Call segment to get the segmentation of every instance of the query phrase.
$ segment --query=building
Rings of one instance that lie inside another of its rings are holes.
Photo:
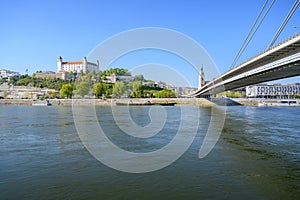
[[[134,81],[134,77],[130,75],[131,76],[125,75],[121,76],[117,76],[117,81],[123,81],[121,82],[130,83],[128,82]]]
[[[61,71],[56,73],[51,71],[47,71],[43,72],[36,72],[35,75],[36,78],[47,78],[51,79],[58,78],[65,80],[74,78],[74,76],[71,76],[69,72],[63,71]]]
[[[96,63],[88,62],[86,57],[84,57],[82,61],[75,61],[63,62],[63,58],[60,56],[59,55],[57,62],[57,72],[69,72],[80,73],[81,71],[84,73],[95,71],[97,73],[99,69],[99,62],[98,59]]]
[[[134,80],[134,77],[130,76],[118,76],[114,73],[110,76],[106,76],[106,79],[102,81],[104,82],[109,83],[123,82],[128,83]]]
[[[114,72],[111,76],[106,76],[104,81],[103,79],[103,82],[110,83],[116,83],[117,81],[117,77],[115,73]]]
[[[15,86],[7,84],[3,84],[1,85],[0,86],[0,97],[6,98],[9,99],[36,99],[41,96],[50,96],[54,94],[55,94],[59,93],[53,89],[44,88],[40,88],[25,86]]]
[[[71,79],[75,79],[77,77],[74,75],[72,75],[68,72],[64,71],[60,72],[57,72],[56,74],[56,78],[59,78],[65,80]]]
[[[167,84],[165,82],[159,81],[160,82],[155,82],[156,87],[163,89],[167,89]]]
[[[36,72],[35,75],[36,78],[56,78],[56,73],[51,71],[46,71],[44,72]]]
[[[20,76],[21,75],[17,72],[12,71],[3,69],[1,70],[0,71],[0,78],[7,79],[13,78],[18,79]]]
[[[300,84],[291,84],[283,85],[279,84],[275,85],[268,85],[264,84],[266,85],[261,85],[247,86],[246,89],[246,97],[253,98],[270,98],[281,99],[294,98],[294,96],[300,93]]]

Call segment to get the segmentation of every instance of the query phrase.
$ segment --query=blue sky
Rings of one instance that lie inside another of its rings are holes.
[[[24,74],[27,68],[31,74],[38,70],[47,70],[56,71],[56,62],[58,55],[69,61],[80,60],[86,56],[99,44],[115,34],[132,29],[147,27],[159,27],[171,29],[182,33],[193,39],[207,51],[217,66],[218,70],[222,73],[228,70],[248,32],[259,12],[265,0],[218,0],[214,1],[208,0],[113,0],[106,1],[95,0],[0,0],[0,25],[1,29],[0,46],[0,68],[10,69]],[[295,0],[277,0],[262,25],[239,61],[239,63],[255,55],[267,47],[293,4]],[[300,12],[298,8],[277,41],[280,41],[300,31]],[[188,77],[192,86],[197,85],[197,77],[192,70],[182,70],[182,65],[171,62],[173,68]],[[124,58],[114,64],[130,69],[134,68],[137,63],[130,62]],[[153,61],[164,63],[165,56],[161,56],[160,61],[155,54]],[[285,80],[285,82],[300,82],[298,77],[293,79]],[[148,63],[152,61],[148,56],[144,63]],[[137,55],[141,59],[141,52]],[[142,60],[137,64],[142,64]]]

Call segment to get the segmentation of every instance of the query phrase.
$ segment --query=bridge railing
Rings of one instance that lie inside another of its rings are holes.
[[[273,49],[293,39],[299,36],[300,36],[300,35],[299,31],[298,33],[296,33],[293,35],[289,37],[288,38],[281,41],[275,45],[272,46],[266,49],[254,56],[253,56],[245,61],[231,68],[232,69],[236,68],[253,59]]]

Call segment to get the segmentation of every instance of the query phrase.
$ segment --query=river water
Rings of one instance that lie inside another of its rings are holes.
[[[42,107],[20,106],[0,106],[0,199],[242,199],[300,199],[300,125],[299,120],[300,108],[251,107],[233,106],[227,108],[226,120],[220,137],[214,148],[206,157],[199,159],[198,154],[211,118],[210,112],[212,108],[199,108],[190,106],[186,109],[199,109],[201,114],[198,132],[190,147],[180,158],[170,165],[162,169],[147,173],[125,173],[106,166],[93,157],[82,143],[75,127],[73,116],[72,107],[62,106]],[[136,141],[116,135],[120,130],[113,120],[110,107],[96,107],[96,113],[110,139],[117,145],[134,152],[152,151],[164,147],[174,136],[174,130],[178,129],[178,121],[173,119],[177,115],[179,107],[166,107],[166,114],[170,116],[166,122],[160,134],[144,141],[140,139]],[[149,107],[130,107],[132,119],[143,127],[149,123]],[[140,146],[147,146],[146,150]]]

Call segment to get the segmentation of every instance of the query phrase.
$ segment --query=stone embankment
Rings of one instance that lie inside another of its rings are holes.
[[[177,106],[178,105],[195,105],[203,107],[207,107],[214,106],[215,104],[206,99],[200,98],[161,98],[157,99],[153,98],[154,99],[108,99],[104,100],[100,99],[49,99],[49,101],[52,105],[56,106],[60,105],[61,106],[82,105],[104,105],[108,106],[112,105],[116,105],[117,101],[119,103],[147,103],[145,102],[149,101],[152,103],[168,103],[175,102]],[[36,102],[39,102],[39,100],[29,99],[0,99],[0,105],[31,105]]]
[[[240,104],[244,106],[258,106],[258,101],[259,103],[260,99],[252,99],[242,98],[238,99],[240,98],[236,98],[233,100]]]

